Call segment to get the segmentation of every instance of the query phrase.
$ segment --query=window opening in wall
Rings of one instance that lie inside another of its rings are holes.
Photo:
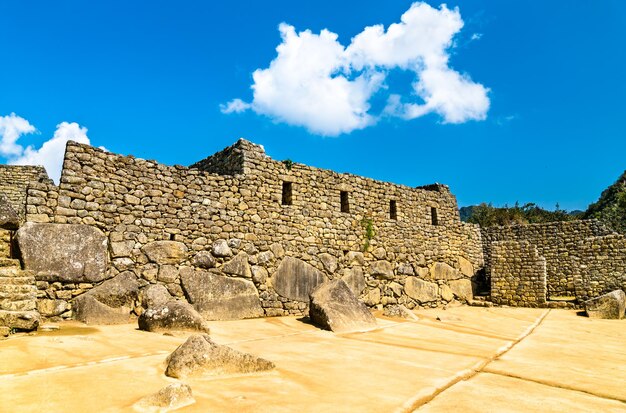
[[[173,234],[170,234],[169,239],[173,241],[174,239],[175,241],[175,234],[171,233]]]
[[[397,220],[397,205],[395,200],[390,200],[390,204],[389,209],[390,219]]]
[[[292,205],[292,183],[290,182],[283,182],[282,189],[282,205]]]
[[[341,191],[340,194],[341,208],[341,212],[350,213],[348,192],[346,191]]]
[[[431,221],[432,225],[438,225],[438,221],[437,208],[433,207],[431,207]]]

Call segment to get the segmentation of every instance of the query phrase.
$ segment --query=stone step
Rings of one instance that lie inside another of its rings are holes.
[[[17,301],[22,300],[35,300],[36,298],[36,294],[37,290],[36,289],[29,292],[21,293],[9,293],[0,291],[0,301],[5,300],[13,300]]]
[[[36,300],[0,300],[0,310],[11,311],[32,311],[36,309]]]
[[[3,257],[1,258],[0,259],[0,267],[21,267],[20,261],[17,259],[7,258]]]
[[[12,311],[0,310],[0,326],[9,328],[11,330],[16,330],[31,331],[37,329],[40,323],[41,317],[37,311]]]
[[[0,277],[16,277],[23,276],[22,270],[18,267],[0,267]]]
[[[11,294],[25,294],[33,292],[37,292],[37,287],[32,284],[0,284],[0,293]]]
[[[3,285],[31,285],[35,286],[36,282],[35,278],[31,276],[23,276],[21,277],[18,276],[14,277],[0,277],[0,288],[1,290]]]

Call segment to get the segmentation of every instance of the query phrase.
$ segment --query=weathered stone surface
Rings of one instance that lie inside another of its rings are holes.
[[[141,314],[138,320],[138,325],[140,330],[154,332],[175,330],[190,331],[197,331],[209,333],[209,327],[199,313],[194,309],[192,305],[183,301],[171,300],[163,304],[149,308]]]
[[[0,228],[8,230],[17,230],[19,226],[19,218],[17,214],[11,205],[9,200],[4,193],[0,193]]]
[[[85,294],[92,296],[98,301],[110,307],[117,308],[123,307],[132,308],[139,295],[139,281],[133,272],[128,271],[119,274],[113,278],[104,282],[98,286],[90,290]]]
[[[420,319],[411,311],[404,306],[395,304],[393,305],[389,305],[384,308],[383,315],[387,317],[398,318],[402,318],[416,321]]]
[[[9,331],[13,329],[23,331],[29,331],[36,330],[40,323],[40,314],[36,311],[8,311],[0,310],[0,326],[7,327]]]
[[[212,248],[212,252],[214,256],[219,257],[228,257],[232,256],[232,251],[225,240],[218,240],[213,243]]]
[[[347,266],[356,266],[354,265],[363,266],[365,263],[364,254],[360,252],[350,251],[345,255],[344,259]]]
[[[327,253],[323,253],[318,256],[323,265],[325,270],[332,274],[336,271],[337,267],[337,261],[335,257]]]
[[[247,373],[270,370],[275,367],[272,362],[249,354],[240,352],[226,346],[216,345],[207,334],[191,336],[170,355],[167,360],[167,366],[165,374],[170,377],[181,378],[200,375],[215,375],[239,373]]]
[[[411,264],[407,263],[404,263],[397,266],[396,272],[401,275],[415,275],[414,269],[413,268]]]
[[[287,255],[281,262],[277,270],[272,278],[272,284],[276,292],[283,297],[299,301],[308,302],[310,294],[317,286],[326,280],[326,278],[323,273],[314,267],[299,259]]]
[[[398,283],[394,282],[390,282],[388,285],[388,287],[393,293],[395,297],[399,297],[402,295],[403,287]]]
[[[421,303],[436,301],[438,297],[438,288],[437,284],[421,280],[415,277],[407,277],[404,290],[407,295]]]
[[[253,266],[252,268],[251,266],[252,277],[252,281],[256,283],[263,284],[265,283],[268,277],[268,272],[264,267],[260,266]]]
[[[165,304],[171,300],[173,300],[173,298],[168,291],[166,287],[161,284],[152,284],[141,290],[141,300],[143,308],[154,308]]]
[[[370,306],[375,306],[381,303],[381,293],[379,288],[372,288],[374,289],[370,289],[366,297],[365,298],[365,303]]]
[[[624,318],[626,307],[626,294],[621,290],[616,290],[611,292],[589,300],[585,301],[585,309],[589,318],[612,319],[620,319]]]
[[[73,300],[72,310],[75,318],[87,324],[101,324],[105,325],[116,324],[125,324],[129,322],[129,315],[130,309],[122,307],[120,308],[112,308],[98,301],[92,295],[84,294]]]
[[[166,241],[156,241],[149,243],[142,247],[142,251],[148,258],[152,262],[159,264],[178,264],[185,260],[187,256],[188,249],[183,243],[176,241]]]
[[[37,309],[42,316],[49,317],[57,316],[65,312],[69,308],[67,302],[63,300],[41,299],[37,301]]]
[[[117,242],[111,242],[111,254],[112,258],[131,257],[135,242],[133,241],[119,241]]]
[[[382,247],[378,247],[372,251],[372,255],[378,260],[383,260],[385,259],[387,254],[385,249]]]
[[[458,261],[460,272],[464,275],[470,277],[474,275],[474,270],[473,266],[470,261],[463,257],[458,257],[457,261]]]
[[[222,270],[224,273],[240,277],[251,278],[252,276],[251,270],[248,261],[248,256],[245,252],[241,252],[234,257],[234,258],[227,262],[223,265]]]
[[[60,280],[68,282],[98,282],[104,279],[108,258],[107,239],[101,231],[91,226],[74,224],[42,224],[29,222],[23,225],[17,232],[17,241],[25,269],[38,273],[51,275]]]
[[[442,262],[435,262],[430,268],[430,277],[434,280],[453,280],[457,279],[462,278],[462,274],[459,271],[447,264]]]
[[[322,328],[340,333],[354,331],[361,331],[377,327],[375,318],[364,304],[359,301],[345,282],[339,278],[319,285],[310,295],[309,315],[312,322]]]
[[[180,270],[182,287],[188,300],[203,317],[208,320],[222,320],[252,318],[259,317],[263,315],[259,297],[256,289],[251,281],[228,277],[210,272],[189,267],[185,267]]]
[[[393,268],[390,262],[385,260],[379,260],[372,263],[370,273],[372,276],[385,279],[393,279],[394,274],[393,273]]]
[[[172,283],[177,281],[179,275],[179,271],[177,266],[173,265],[161,265],[158,272],[157,276],[157,280],[161,282],[168,283]]]
[[[182,408],[195,403],[190,385],[182,383],[173,383],[161,389],[157,392],[151,395],[144,397],[133,405],[133,409],[138,412],[145,413],[164,413]]]
[[[466,302],[473,299],[473,294],[472,283],[470,279],[460,279],[458,280],[452,280],[448,283],[451,290],[455,297],[461,301]]]
[[[206,251],[200,251],[192,258],[191,263],[193,266],[198,267],[205,269],[213,268],[216,264],[216,260],[210,252]]]
[[[449,286],[445,284],[444,284],[440,286],[440,292],[441,298],[445,301],[452,301],[454,298],[454,294]]]
[[[341,279],[343,279],[355,295],[356,295],[358,298],[365,288],[366,287],[365,278],[361,267],[355,267],[348,269],[344,269]]]

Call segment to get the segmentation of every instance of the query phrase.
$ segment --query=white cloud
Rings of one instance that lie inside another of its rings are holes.
[[[69,139],[84,144],[91,144],[87,135],[87,128],[83,127],[76,123],[61,122],[57,127],[52,138],[42,144],[39,149],[29,146],[25,148],[16,141],[23,135],[37,131],[28,121],[12,113],[8,116],[0,117],[0,154],[7,158],[8,164],[17,165],[43,165],[51,178],[58,184],[60,177],[66,144]]]
[[[13,156],[20,155],[23,150],[22,146],[15,143],[21,135],[28,134],[36,132],[36,128],[30,124],[27,120],[13,113],[7,116],[0,116],[0,155],[7,156]]]
[[[277,48],[277,55],[267,69],[257,69],[253,74],[253,98],[250,103],[235,99],[220,107],[223,113],[242,112],[249,109],[278,121],[307,128],[310,132],[322,135],[334,136],[373,125],[381,115],[412,119],[430,113],[442,115],[444,122],[455,123],[485,119],[489,106],[488,89],[449,67],[449,50],[454,46],[453,38],[464,27],[458,8],[450,10],[444,4],[438,9],[417,1],[402,15],[399,23],[392,24],[386,29],[381,25],[367,27],[353,38],[347,48],[337,41],[338,35],[324,29],[317,35],[308,30],[297,33],[294,27],[284,23],[279,26],[282,42]],[[404,104],[402,96],[388,92],[384,81],[390,70],[405,70],[414,73],[413,91],[419,101],[411,94]],[[378,92],[387,93],[388,103],[384,111],[378,114],[371,113],[370,99]]]

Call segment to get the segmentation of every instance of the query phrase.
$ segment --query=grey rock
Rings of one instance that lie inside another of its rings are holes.
[[[257,255],[257,259],[258,263],[262,265],[266,264],[270,262],[274,259],[274,254],[270,251],[265,251],[263,252],[262,252]]]
[[[215,241],[212,246],[212,252],[214,256],[219,257],[228,257],[232,256],[232,251],[228,244],[225,240],[219,240]]]
[[[182,287],[188,300],[203,317],[208,320],[225,320],[261,317],[263,312],[257,291],[252,282],[248,280],[228,277],[214,273],[189,267],[185,267],[180,270]]]
[[[0,310],[0,326],[8,328],[10,332],[13,329],[23,331],[31,331],[37,329],[41,321],[40,314],[36,311],[10,311]]]
[[[144,413],[156,413],[154,412],[164,413],[182,408],[195,403],[190,385],[182,383],[173,383],[161,389],[155,393],[144,397],[138,401],[133,406],[133,410]]]
[[[155,332],[175,330],[186,331],[197,331],[209,333],[209,327],[199,313],[188,302],[172,300],[165,303],[149,308],[142,313],[138,320],[138,325],[140,330]]]
[[[47,317],[52,317],[57,316],[63,313],[69,309],[68,303],[63,300],[41,299],[37,301],[37,309],[42,316]]]
[[[103,325],[120,324],[124,324],[129,323],[129,317],[130,309],[122,307],[120,308],[112,308],[98,301],[92,295],[84,294],[77,297],[73,300],[72,310],[75,318],[87,324],[99,324]]]
[[[135,243],[134,241],[121,241],[117,242],[111,242],[111,254],[112,258],[131,257],[132,253]]]
[[[155,241],[147,244],[141,248],[142,252],[147,256],[150,261],[161,265],[164,264],[178,264],[185,260],[187,256],[188,249],[183,243],[176,241]]]
[[[264,284],[266,281],[268,277],[268,272],[264,267],[258,266],[253,266],[252,268],[251,266],[252,277],[252,281],[259,284]]]
[[[385,260],[381,260],[375,262],[371,264],[370,274],[375,277],[386,279],[393,279],[394,274],[393,273],[393,268],[390,262]]]
[[[357,297],[362,293],[366,286],[365,279],[363,272],[361,267],[354,267],[349,269],[344,269],[341,279],[343,279],[352,291]]]
[[[394,296],[399,297],[402,295],[403,287],[403,286],[398,283],[394,282],[390,282],[388,285],[388,288],[391,289],[394,295]]]
[[[412,320],[416,321],[420,319],[411,311],[402,305],[394,304],[388,306],[384,308],[383,313],[384,316],[394,318],[400,318]]]
[[[403,263],[397,266],[396,272],[401,275],[406,275],[410,276],[415,275],[414,269],[413,268],[411,264],[407,263]]]
[[[11,205],[9,200],[4,193],[0,193],[0,228],[8,230],[17,230],[20,224],[18,215],[17,214]]]
[[[626,307],[626,294],[621,290],[616,290],[611,292],[589,300],[584,303],[587,314],[590,318],[609,319],[620,319],[624,318]]]
[[[282,261],[271,279],[274,289],[280,296],[294,300],[305,302],[309,301],[309,296],[313,289],[326,280],[324,274],[309,264],[297,258],[286,256]]]
[[[223,265],[222,270],[224,273],[236,276],[247,278],[251,278],[252,276],[251,270],[248,261],[248,256],[245,252],[241,252]]]
[[[434,280],[453,280],[457,279],[462,278],[462,274],[459,271],[447,264],[442,262],[435,262],[430,268],[430,278]]]
[[[170,377],[179,378],[202,375],[215,375],[241,373],[247,373],[270,370],[276,367],[272,362],[249,354],[240,352],[226,346],[218,345],[207,335],[196,334],[191,336],[167,358],[167,366],[165,374]]]
[[[345,265],[350,266],[356,266],[354,265],[363,266],[365,263],[364,254],[360,252],[350,251],[344,256]]]
[[[215,267],[216,263],[215,259],[211,253],[207,251],[200,251],[193,257],[191,261],[191,265],[201,268],[207,269]]]
[[[454,296],[458,299],[463,302],[468,302],[473,299],[473,294],[472,283],[470,279],[461,279],[457,280],[452,280],[448,282],[450,288]]]
[[[437,284],[425,281],[415,277],[407,277],[404,288],[405,294],[421,303],[436,301],[438,298],[438,288]]]
[[[332,274],[336,271],[337,267],[337,261],[335,257],[327,253],[323,253],[319,255],[318,256],[318,257],[322,263],[325,270],[331,274]]]
[[[141,300],[143,308],[154,308],[165,304],[170,301],[174,299],[170,294],[166,288],[166,287],[161,284],[153,284],[148,286],[141,290]]]
[[[458,263],[460,271],[463,275],[470,277],[474,275],[474,270],[473,266],[470,261],[466,259],[463,257],[458,257]]]
[[[96,228],[86,225],[70,224],[26,223],[17,231],[17,241],[25,269],[39,274],[48,275],[55,279],[66,282],[101,282],[105,277],[108,259],[107,239],[103,233]]]
[[[161,265],[158,272],[157,280],[164,283],[173,283],[177,281],[179,275],[179,271],[177,267],[173,265]]]
[[[387,254],[385,249],[382,247],[378,247],[372,251],[372,255],[377,259],[379,260],[383,260],[385,259]]]
[[[320,284],[310,295],[309,315],[312,322],[318,326],[339,333],[355,331],[361,331],[377,327],[375,318],[364,304],[359,301],[344,281],[340,279],[337,279]]]
[[[139,297],[139,289],[140,285],[138,279],[132,271],[125,271],[95,287],[90,290],[85,294],[93,297],[98,301],[110,307],[117,308],[123,307],[128,308],[132,308]]]

